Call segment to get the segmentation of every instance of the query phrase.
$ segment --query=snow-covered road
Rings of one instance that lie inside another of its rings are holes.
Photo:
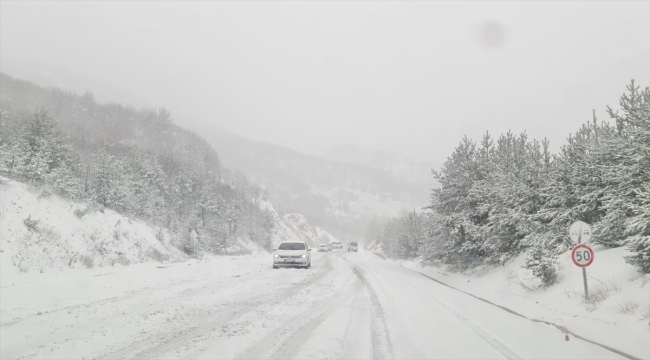
[[[530,321],[433,281],[420,274],[366,253],[313,253],[312,269],[271,269],[271,256],[226,257],[159,267],[149,264],[55,274],[39,274],[3,281],[0,296],[0,354],[2,359],[91,359],[258,359],[262,358],[301,359],[363,359],[378,358],[419,359],[449,358],[502,359],[601,359],[621,358],[617,354],[576,338],[566,341],[563,333],[551,326]]]

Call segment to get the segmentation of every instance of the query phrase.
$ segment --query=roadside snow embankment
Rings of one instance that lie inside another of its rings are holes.
[[[155,229],[142,221],[131,219],[108,209],[92,209],[89,205],[66,200],[41,189],[31,187],[22,183],[0,177],[0,274],[3,278],[24,272],[43,272],[73,268],[87,268],[129,264],[150,261],[176,261],[187,258],[182,252],[168,244],[168,237],[165,231]]]
[[[284,214],[283,220],[286,225],[291,231],[295,235],[295,239],[306,242],[310,247],[317,247],[319,243],[317,236],[315,232],[310,225],[307,220],[302,214],[294,213]]]
[[[260,207],[270,213],[273,222],[273,226],[271,236],[271,242],[275,249],[282,241],[289,241],[296,240],[296,236],[289,227],[288,227],[269,201],[260,201]]]
[[[490,269],[478,269],[465,273],[454,273],[437,264],[423,264],[417,261],[404,260],[394,261],[405,267],[419,272],[446,285],[510,310],[532,320],[546,322],[562,328],[571,333],[642,359],[650,359],[650,275],[642,275],[632,266],[624,262],[624,257],[629,253],[623,248],[610,248],[595,246],[595,261],[587,270],[590,299],[585,302],[581,269],[572,264],[569,251],[559,256],[559,283],[544,289],[539,287],[539,282],[529,271],[521,267],[524,261],[524,255],[504,266]]]

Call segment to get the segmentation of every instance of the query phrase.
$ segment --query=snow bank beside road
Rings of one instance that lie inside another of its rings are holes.
[[[187,258],[184,254],[169,244],[166,232],[152,227],[142,221],[131,219],[108,209],[91,211],[88,205],[71,201],[15,181],[0,176],[0,276],[5,277],[26,272],[45,272],[56,269],[101,267],[153,261],[175,261]]]
[[[306,242],[310,247],[317,247],[319,243],[317,236],[314,230],[310,225],[307,220],[302,214],[294,213],[285,214],[283,218],[285,224],[292,232],[297,240]]]
[[[594,299],[585,304],[581,270],[572,264],[569,251],[558,258],[560,282],[545,289],[537,289],[538,281],[526,270],[521,268],[525,257],[521,256],[505,266],[492,269],[477,269],[470,273],[453,273],[440,266],[431,264],[425,265],[417,261],[402,261],[387,260],[419,272],[454,288],[512,310],[530,319],[540,320],[562,327],[575,334],[642,359],[650,359],[650,330],[648,324],[650,317],[650,276],[638,273],[634,267],[625,263],[623,257],[629,253],[623,248],[613,249],[595,246],[595,262],[587,270],[589,289]]]
[[[272,230],[271,239],[272,243],[275,249],[281,242],[286,241],[296,240],[296,236],[289,227],[285,224],[280,216],[269,201],[260,201],[260,208],[267,210],[271,214],[274,225]]]

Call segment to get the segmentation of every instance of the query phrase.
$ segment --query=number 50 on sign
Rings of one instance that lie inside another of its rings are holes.
[[[591,265],[594,259],[594,253],[592,248],[584,244],[578,244],[573,250],[571,256],[574,263],[577,267],[585,268]]]

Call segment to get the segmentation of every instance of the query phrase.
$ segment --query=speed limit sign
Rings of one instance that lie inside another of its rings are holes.
[[[585,268],[591,265],[594,259],[594,252],[592,248],[584,244],[580,244],[573,248],[571,256],[573,261],[575,265],[581,268]]]

